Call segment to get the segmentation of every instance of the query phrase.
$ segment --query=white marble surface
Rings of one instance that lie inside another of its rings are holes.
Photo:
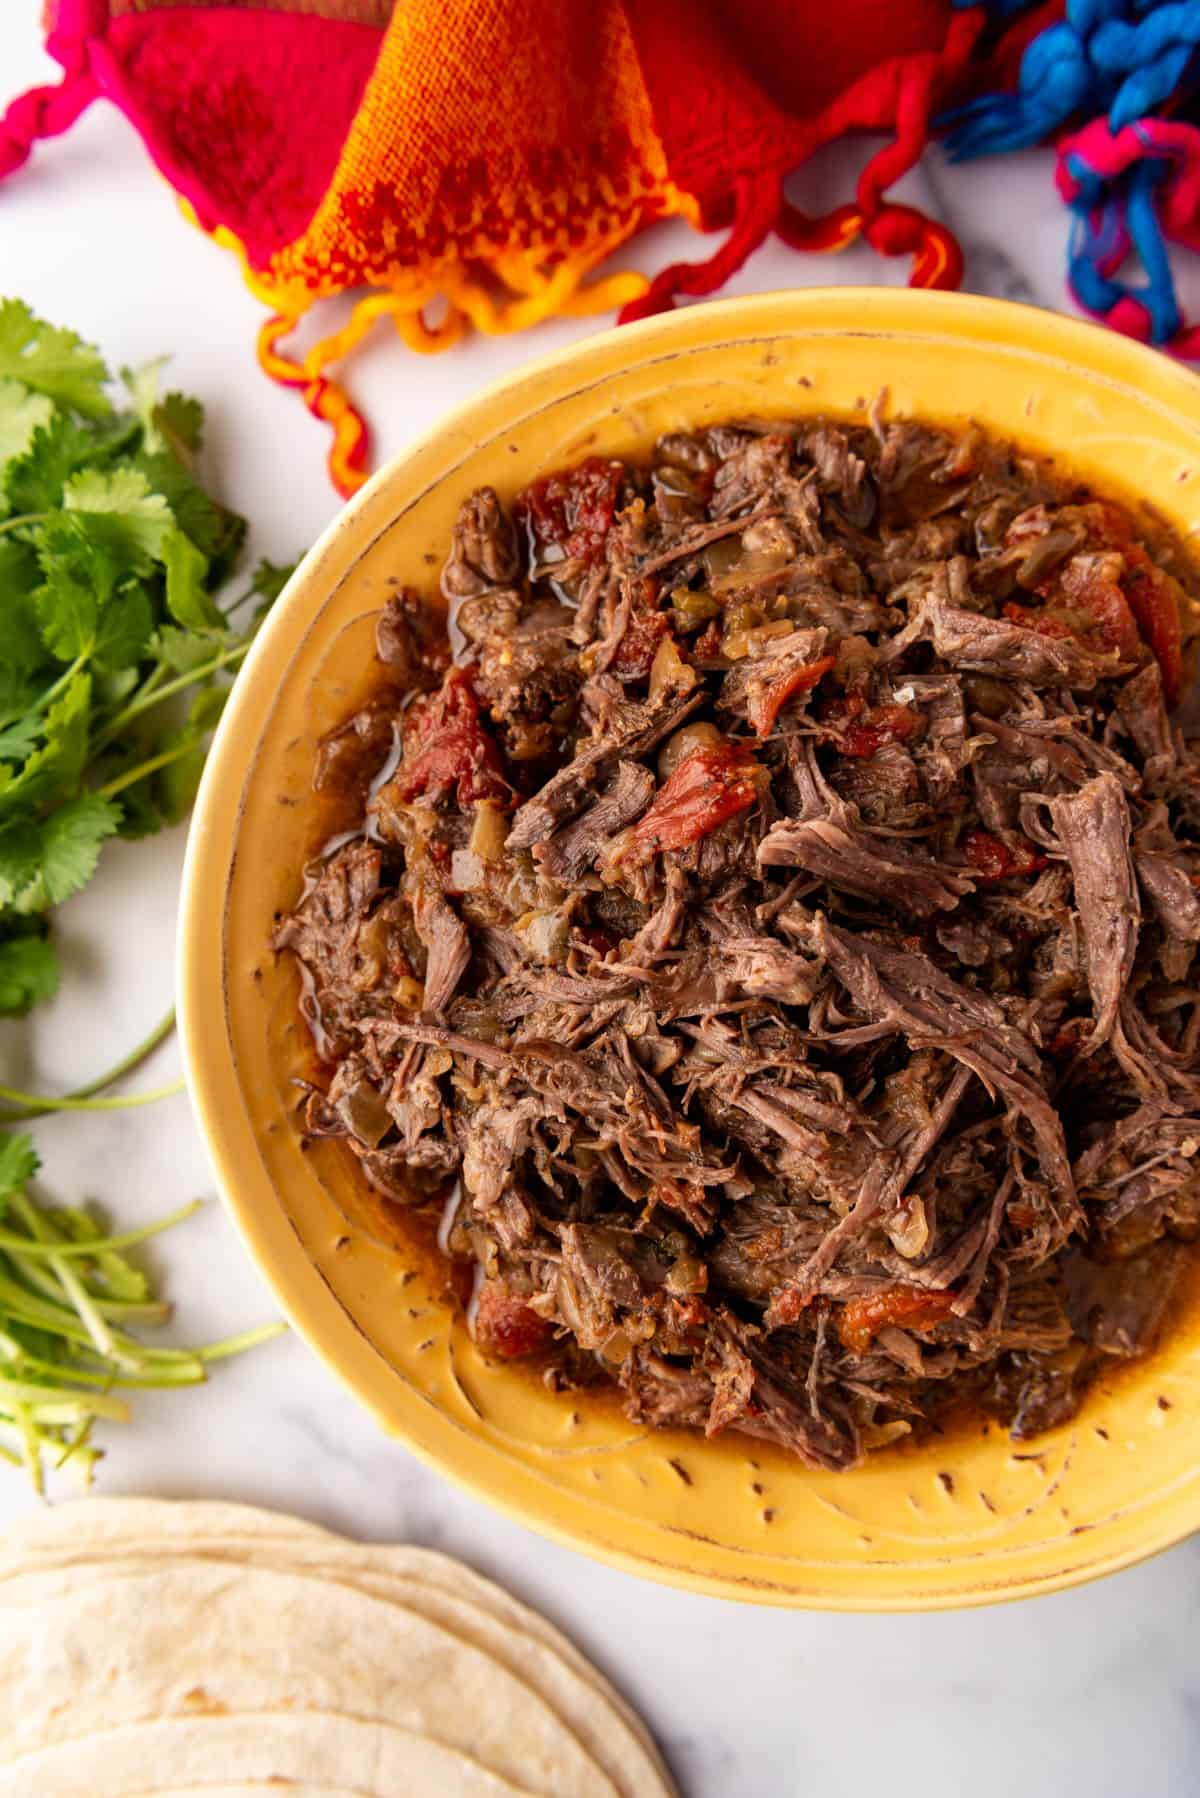
[[[428,1542],[464,1557],[555,1617],[621,1684],[650,1720],[691,1798],[856,1798],[879,1789],[897,1798],[982,1798],[1193,1794],[1200,1789],[1200,1542],[1087,1590],[982,1612],[895,1619],[770,1612],[688,1596],[620,1575],[545,1542],[456,1491],[378,1433],[297,1339],[282,1340],[218,1371],[209,1388],[174,1396],[139,1395],[133,1424],[111,1433],[99,1478],[103,1491],[223,1496],[290,1508],[353,1534]],[[98,108],[67,139],[43,147],[23,175],[0,190],[0,287],[103,344],[113,365],[173,350],[172,379],[209,400],[212,449],[227,492],[256,520],[256,549],[281,558],[308,542],[335,510],[323,470],[324,432],[256,370],[251,345],[260,314],[229,261],[185,225],[122,119]],[[163,840],[108,851],[100,878],[61,918],[69,974],[60,997],[30,1024],[0,1024],[0,1079],[62,1089],[113,1060],[169,1003],[181,831]],[[1056,306],[1065,224],[1052,190],[1048,157],[1036,152],[968,172],[938,168],[905,183],[905,196],[938,209],[963,235],[971,286]],[[140,1113],[57,1118],[36,1129],[49,1184],[64,1195],[98,1197],[133,1221],[214,1189],[184,1097]],[[383,342],[358,358],[354,379],[370,397],[379,453],[392,451],[484,379],[588,328],[564,323],[510,341],[477,342],[428,362]],[[203,1340],[272,1315],[272,1303],[215,1202],[160,1245],[161,1272],[178,1303],[178,1340]],[[798,283],[903,279],[864,251],[805,261],[777,247],[761,251],[730,286],[742,292]],[[46,76],[36,42],[37,0],[0,4],[0,91]],[[798,182],[797,196],[815,207],[842,198],[861,150],[829,156]],[[698,250],[684,228],[664,227],[640,247],[647,264]],[[0,1523],[33,1503],[18,1474],[0,1469]],[[175,1049],[164,1048],[144,1076],[158,1084],[176,1070]]]

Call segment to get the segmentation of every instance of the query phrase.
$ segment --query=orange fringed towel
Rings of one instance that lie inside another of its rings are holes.
[[[258,343],[262,366],[333,427],[330,471],[343,494],[365,479],[367,428],[328,370],[384,318],[412,348],[448,347],[466,331],[511,332],[552,314],[584,315],[620,307],[625,319],[670,305],[676,295],[712,293],[772,230],[799,249],[833,250],[862,235],[881,253],[912,255],[914,282],[953,287],[962,275],[957,244],[940,226],[887,199],[887,190],[918,158],[935,115],[1005,67],[1054,5],[987,32],[985,8],[935,0],[842,0],[838,6],[781,0],[408,0],[48,0],[47,44],[66,72],[62,85],[23,96],[0,123],[0,175],[19,166],[36,138],[62,131],[97,96],[121,106],[197,224],[240,257],[248,282],[270,311]],[[893,140],[865,168],[854,200],[821,220],[802,216],[782,195],[783,178],[824,142],[852,129],[886,130]],[[652,281],[633,271],[595,277],[593,270],[648,223],[673,214],[726,236],[708,261],[666,269]],[[286,353],[286,337],[318,300],[365,288],[348,325],[298,359]]]

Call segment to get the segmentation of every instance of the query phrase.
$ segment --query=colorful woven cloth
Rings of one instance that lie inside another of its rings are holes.
[[[771,231],[798,249],[835,250],[861,236],[881,253],[910,256],[915,284],[957,286],[963,262],[950,232],[887,195],[918,157],[941,115],[956,119],[963,151],[1036,138],[1110,94],[1128,111],[1130,86],[1153,103],[1190,79],[1189,32],[1199,0],[1071,0],[1067,10],[1139,33],[1152,13],[1188,15],[1144,43],[1104,44],[1104,81],[1076,68],[1069,88],[1038,72],[1039,45],[1057,31],[1089,46],[1058,5],[956,5],[953,0],[756,0],[373,0],[47,0],[47,45],[64,69],[64,82],[17,99],[0,124],[0,176],[20,166],[36,139],[63,131],[101,95],[123,109],[197,225],[240,256],[249,283],[270,309],[258,346],[263,367],[333,426],[332,474],[344,493],[365,478],[367,430],[329,369],[382,319],[415,349],[443,349],[469,328],[509,332],[553,314],[650,313],[686,295],[713,293]],[[1081,299],[1110,309],[1119,258],[1149,242],[1143,219],[1166,184],[1182,241],[1197,232],[1197,155],[1189,125],[1153,142],[1153,192],[1146,193],[1144,121],[1129,122],[1101,143],[1080,133],[1062,176],[1085,222],[1103,215],[1104,255],[1077,246],[1072,265]],[[865,168],[853,199],[821,219],[804,216],[783,197],[783,178],[822,145],[851,130],[885,132],[890,140]],[[645,225],[671,215],[725,235],[712,257],[645,276],[594,272]],[[284,341],[316,301],[363,289],[348,325],[294,358]],[[1109,188],[1126,180],[1132,197],[1114,209]],[[1144,335],[1162,336],[1152,307]]]

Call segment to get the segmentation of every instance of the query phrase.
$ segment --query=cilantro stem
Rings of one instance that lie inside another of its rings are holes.
[[[94,1415],[124,1420],[128,1417],[128,1408],[123,1401],[92,1393],[71,1394],[63,1390],[41,1387],[31,1382],[17,1381],[0,1376],[0,1412],[18,1404],[44,1412],[51,1408],[57,1410],[67,1405],[73,1418],[85,1411]]]
[[[136,717],[146,710],[198,683],[244,657],[250,644],[242,643],[218,653],[205,662],[161,685],[156,682],[157,668],[145,681],[134,696],[93,739],[92,752],[97,753],[110,745]]]
[[[6,1125],[24,1116],[63,1111],[94,1112],[134,1108],[150,1104],[177,1095],[185,1090],[185,1081],[179,1080],[168,1085],[142,1093],[113,1097],[55,1098],[0,1086],[0,1102],[23,1108],[19,1114],[0,1114],[0,1125]]]
[[[0,535],[18,528],[47,521],[53,515],[47,511],[42,511],[12,517],[0,523]]]
[[[83,1241],[69,1240],[53,1246],[0,1229],[0,1250],[32,1256],[57,1255],[92,1259],[102,1253],[128,1248],[146,1240],[193,1215],[204,1202],[195,1198],[172,1213],[147,1225],[113,1235],[97,1237]]]
[[[69,1092],[64,1098],[73,1105],[80,1101],[89,1100],[137,1068],[166,1038],[175,1027],[175,1010],[173,1005],[165,1015],[136,1047],[106,1072],[84,1085]],[[31,1119],[50,1111],[63,1108],[63,1100],[51,1097],[37,1098],[22,1110],[0,1114],[0,1125],[6,1126]]]
[[[248,1349],[286,1333],[287,1325],[281,1321],[256,1327],[213,1344],[202,1347],[195,1351],[197,1358],[204,1364],[239,1354]]]
[[[68,1325],[73,1325],[76,1314],[62,1305],[64,1295],[60,1282],[36,1257],[19,1257],[8,1251],[27,1285],[15,1290],[45,1313],[40,1319],[25,1316],[25,1321],[39,1322],[52,1331],[65,1319]],[[112,1320],[160,1325],[169,1317],[169,1306],[159,1301],[123,1301],[96,1297],[93,1302],[101,1315]],[[13,1302],[12,1284],[0,1278],[0,1299],[11,1306]],[[146,1351],[152,1355],[171,1357],[176,1351],[164,1350]],[[64,1328],[59,1334],[69,1335],[70,1331]],[[37,1292],[46,1295],[44,1299],[36,1298]]]
[[[137,1366],[137,1359],[120,1346],[76,1271],[57,1253],[48,1256],[48,1266],[54,1273],[88,1333],[98,1355],[126,1367]],[[46,1244],[59,1244],[62,1240],[57,1230],[19,1190],[10,1194],[10,1203],[34,1239]]]
[[[68,686],[78,672],[84,668],[90,656],[91,650],[90,645],[87,650],[80,653],[64,671],[28,710],[32,714],[39,714],[48,708]]]
[[[192,741],[187,741],[147,759],[121,774],[95,791],[97,797],[108,799],[113,797],[155,771],[195,752],[196,744]]]
[[[34,1489],[38,1496],[44,1495],[44,1479],[41,1450],[41,1441],[34,1427],[31,1416],[25,1407],[17,1405],[11,1420],[18,1431],[22,1449],[22,1457]]]
[[[103,1370],[72,1366],[69,1371],[70,1380],[91,1388],[110,1389],[151,1389],[205,1383],[207,1378],[201,1358],[198,1354],[185,1363],[158,1365],[157,1370],[139,1373],[117,1373],[110,1369]],[[59,1381],[64,1377],[62,1365],[26,1355],[23,1359],[23,1368],[32,1373],[42,1373]]]

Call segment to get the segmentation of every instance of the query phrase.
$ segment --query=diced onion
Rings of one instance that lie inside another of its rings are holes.
[[[505,815],[493,801],[483,800],[476,804],[474,822],[468,847],[471,852],[485,861],[495,861],[500,859],[507,839],[508,825]]]
[[[695,686],[698,677],[695,669],[683,661],[672,637],[668,635],[659,644],[650,668],[648,694],[651,705],[657,704],[670,689],[685,692]]]
[[[658,754],[657,766],[660,779],[666,781],[683,760],[698,749],[714,747],[723,740],[721,732],[710,722],[698,721],[684,725],[665,741]]]

